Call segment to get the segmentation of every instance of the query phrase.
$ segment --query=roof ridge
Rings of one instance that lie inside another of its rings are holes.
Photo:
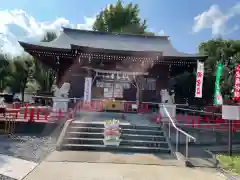
[[[64,33],[73,32],[82,32],[96,34],[101,35],[99,34],[106,35],[112,35],[116,36],[117,35],[121,36],[136,37],[150,38],[157,39],[161,39],[168,40],[169,36],[163,36],[155,35],[139,34],[122,33],[106,32],[95,31],[91,30],[77,29],[70,28],[66,27],[63,27],[63,31]]]

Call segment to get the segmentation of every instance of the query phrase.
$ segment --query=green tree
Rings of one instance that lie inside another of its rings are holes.
[[[33,75],[33,63],[32,58],[31,58],[28,56],[17,56],[19,57],[15,57],[10,63],[9,61],[9,74],[7,77],[7,83],[13,93],[17,93],[20,92],[21,94],[22,104],[24,101],[24,97],[25,89],[27,88],[27,84],[28,82],[33,80],[32,73]]]
[[[201,43],[199,47],[199,52],[202,54],[208,55],[208,59],[205,62],[205,76],[209,78],[214,79],[215,78],[216,66],[217,63],[221,63],[224,65],[224,69],[221,82],[221,89],[222,93],[225,98],[229,99],[232,97],[232,93],[234,80],[234,74],[235,66],[236,64],[240,64],[240,41],[238,40],[229,40],[218,39],[214,40],[210,40],[206,42]],[[208,88],[211,93],[213,94],[214,90],[214,85],[214,81],[213,81],[206,84],[204,83],[205,88]]]
[[[147,27],[146,20],[142,21],[139,15],[140,11],[140,10],[137,4],[130,3],[124,6],[121,0],[118,0],[116,4],[111,4],[98,14],[95,22],[93,26],[93,30],[103,32],[115,32],[119,33],[138,34],[143,34],[147,33],[151,35],[153,35],[153,33],[151,33],[147,32]]]
[[[50,42],[56,39],[57,38],[57,34],[54,32],[49,31],[48,33],[47,31],[42,40],[42,42]]]
[[[0,92],[3,92],[7,87],[7,78],[9,71],[9,63],[4,54],[0,54]]]
[[[184,101],[180,98],[185,96],[188,100],[189,104],[201,105],[206,104],[213,104],[213,97],[215,85],[215,79],[216,67],[217,63],[222,63],[224,66],[223,73],[221,79],[221,86],[220,84],[221,91],[225,100],[227,99],[231,99],[232,95],[232,92],[234,84],[234,78],[235,68],[236,64],[240,64],[240,40],[224,40],[219,38],[203,42],[199,46],[199,53],[209,56],[205,61],[204,79],[203,84],[203,98],[201,99],[194,98],[195,86],[195,82],[196,78],[194,73],[188,73],[186,72],[174,78],[174,86],[176,102],[181,103]],[[184,82],[189,82],[187,84]]]

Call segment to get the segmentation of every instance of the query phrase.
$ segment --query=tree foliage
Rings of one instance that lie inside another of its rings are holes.
[[[234,80],[235,66],[240,63],[240,40],[232,40],[214,39],[216,40],[211,40],[203,42],[199,45],[199,53],[209,56],[205,61],[204,79],[203,84],[203,98],[201,99],[194,98],[195,88],[195,82],[196,78],[194,74],[189,73],[185,73],[178,76],[175,79],[176,84],[175,85],[176,98],[183,97],[188,97],[189,104],[193,104],[197,105],[202,104],[213,104],[213,97],[215,85],[215,79],[216,67],[217,63],[222,63],[224,67],[221,79],[221,86],[220,84],[221,91],[225,100],[229,100],[233,95],[232,93],[234,85]],[[187,84],[184,82],[188,82]]]
[[[39,89],[42,91],[49,91],[51,88],[52,84],[54,80],[54,76],[55,74],[53,70],[45,67],[37,60],[28,55],[23,54],[23,55],[12,58],[7,58],[4,54],[0,54],[0,91],[2,92],[7,89],[13,93],[21,93],[22,95],[22,101],[24,98],[24,91],[33,92]],[[45,42],[54,40],[57,36],[56,37],[56,33],[51,32],[47,32],[44,38],[43,39]]]
[[[43,36],[42,42],[50,42],[56,39],[57,38],[57,34],[54,32],[49,32],[51,31],[47,32],[46,33],[44,37]]]
[[[93,30],[103,32],[114,32],[118,33],[135,34],[143,34],[154,35],[153,33],[147,32],[147,25],[146,20],[142,21],[139,15],[140,11],[140,10],[137,4],[130,3],[124,6],[121,0],[118,0],[116,4],[111,4],[98,14],[95,22],[93,26]]]
[[[216,63],[220,63],[224,65],[224,70],[222,75],[221,86],[221,90],[224,97],[228,99],[232,97],[232,92],[234,84],[235,65],[240,64],[240,41],[238,40],[228,40],[218,39],[214,40],[210,40],[206,42],[201,43],[199,47],[200,54],[201,53],[203,53],[209,56],[205,63],[205,68],[206,76],[214,76],[215,78],[216,67]]]
[[[6,58],[7,57],[3,55],[5,54],[0,54],[0,92],[4,91],[6,89],[7,85],[7,78],[9,71],[9,67],[8,69],[9,63]]]
[[[30,81],[32,81],[33,68],[33,62],[32,58],[28,56],[27,57],[21,56],[17,56],[19,57],[16,57],[12,60],[9,63],[9,67],[8,65],[9,70],[7,78],[7,84],[10,88],[13,93],[18,93],[19,91],[22,95],[22,98],[20,99],[24,100],[24,94],[25,90],[27,87],[27,83]]]

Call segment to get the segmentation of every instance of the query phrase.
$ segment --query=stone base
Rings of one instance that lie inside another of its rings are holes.
[[[68,110],[68,105],[69,99],[63,98],[55,98],[51,99],[53,100],[53,106],[52,111],[55,112],[61,112],[59,111],[64,112],[66,113]]]
[[[172,104],[164,104],[160,105],[160,106],[159,110],[162,117],[163,118],[167,118],[168,117],[165,110],[163,106],[164,105],[168,112],[171,117],[171,118],[175,118],[176,116],[176,105]]]

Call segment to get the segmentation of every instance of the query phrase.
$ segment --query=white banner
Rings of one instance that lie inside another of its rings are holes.
[[[84,93],[84,101],[90,102],[91,100],[91,92],[92,82],[92,78],[91,77],[87,77],[85,78]]]
[[[197,66],[196,81],[195,97],[198,98],[202,98],[202,88],[203,84],[204,68],[204,64],[203,62],[199,62],[198,60]]]

